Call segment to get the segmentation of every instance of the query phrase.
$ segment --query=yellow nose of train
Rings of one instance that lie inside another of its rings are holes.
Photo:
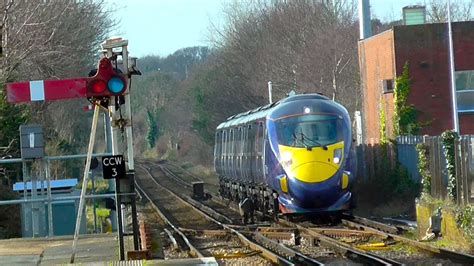
[[[309,183],[315,183],[322,182],[334,176],[339,169],[343,158],[344,142],[342,141],[337,143],[323,147],[302,148],[279,145],[282,161],[282,163],[288,175],[302,182]]]

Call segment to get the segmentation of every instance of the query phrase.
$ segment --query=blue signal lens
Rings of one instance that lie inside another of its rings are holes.
[[[124,89],[125,85],[123,81],[123,80],[116,76],[114,77],[112,77],[108,82],[108,88],[110,92],[114,94],[118,94],[122,92]]]

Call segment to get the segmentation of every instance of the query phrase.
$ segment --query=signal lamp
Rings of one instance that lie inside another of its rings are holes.
[[[106,90],[107,86],[103,80],[96,80],[96,81],[92,83],[92,92],[98,94],[102,93]]]
[[[120,77],[116,76],[113,76],[108,82],[107,86],[110,91],[114,94],[120,94],[123,90],[125,86],[124,82]]]
[[[98,64],[98,69],[92,77],[88,78],[86,87],[87,89],[87,97],[91,97],[100,98],[114,96],[121,96],[126,92],[127,88],[127,81],[126,76],[121,73],[117,72],[113,67],[110,60],[107,58],[102,58]],[[90,72],[93,73],[93,71]]]

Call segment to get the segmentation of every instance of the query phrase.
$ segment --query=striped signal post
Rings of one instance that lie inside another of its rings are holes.
[[[127,176],[126,180],[130,181],[129,185],[134,192],[134,159],[133,144],[132,123],[130,93],[124,93],[125,104],[120,109],[124,110],[124,114],[117,112],[115,106],[109,106],[109,111],[112,121],[125,121],[123,127],[113,126],[111,131],[112,143],[112,154],[126,154]],[[103,43],[102,46],[106,53],[107,57],[113,57],[116,49],[120,49],[120,54],[122,55],[123,69],[128,71],[129,67],[128,56],[128,40],[118,38],[108,40]],[[122,211],[121,207],[122,199],[120,195],[120,182],[116,182],[116,188],[117,202],[119,202],[116,206],[119,236],[120,256],[122,261],[124,258],[124,249],[122,221],[121,215]],[[139,249],[138,231],[139,231],[138,225],[136,205],[136,201],[135,197],[131,197],[130,200],[131,205],[134,247],[135,251]],[[124,139],[119,137],[119,134],[125,135],[126,142],[124,144],[119,146],[117,140]],[[116,99],[112,98],[112,102],[116,102]],[[128,74],[134,74],[133,71]]]

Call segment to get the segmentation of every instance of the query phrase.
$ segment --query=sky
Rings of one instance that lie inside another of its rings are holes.
[[[155,55],[166,56],[181,48],[202,45],[209,45],[209,38],[211,22],[217,25],[222,25],[224,20],[223,11],[225,4],[230,2],[225,0],[105,0],[110,9],[114,10],[114,16],[119,22],[119,26],[112,36],[119,36],[129,40],[129,50],[132,56],[141,57],[147,55]],[[402,7],[419,3],[424,1],[410,0],[370,0],[372,16],[385,21],[400,19]]]

